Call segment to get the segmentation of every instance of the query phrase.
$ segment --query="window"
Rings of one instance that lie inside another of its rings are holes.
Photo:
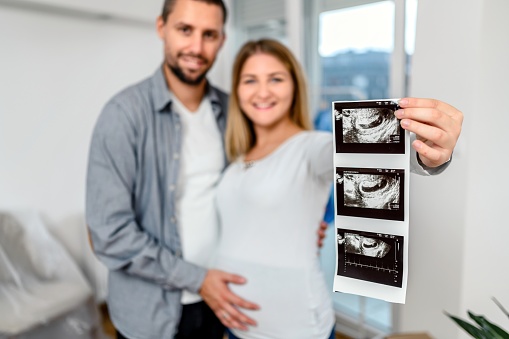
[[[321,63],[322,83],[321,81],[322,100],[329,102],[336,100],[358,100],[388,97],[390,56],[394,43],[394,4],[391,0],[376,3],[325,12],[320,13],[319,22],[319,52]]]

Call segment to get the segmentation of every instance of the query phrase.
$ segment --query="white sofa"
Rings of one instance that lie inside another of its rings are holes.
[[[60,227],[56,227],[50,232],[39,215],[32,211],[0,211],[0,338],[33,339],[56,339],[61,338],[92,339],[105,338],[101,326],[97,305],[105,297],[106,271],[96,261],[88,245],[84,224],[80,227],[78,221]],[[98,289],[103,284],[103,290]]]

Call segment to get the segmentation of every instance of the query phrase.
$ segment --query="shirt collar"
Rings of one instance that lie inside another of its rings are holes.
[[[172,100],[172,96],[167,85],[166,80],[164,74],[163,65],[158,68],[152,77],[152,84],[153,88],[152,95],[155,108],[158,112],[163,112],[167,106],[171,104]],[[220,116],[222,112],[220,99],[217,90],[207,81],[205,92],[207,96],[211,102],[213,111],[216,118]]]

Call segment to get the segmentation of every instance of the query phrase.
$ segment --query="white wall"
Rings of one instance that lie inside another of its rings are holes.
[[[509,118],[509,109],[503,101],[509,92],[509,71],[505,64],[509,50],[507,40],[496,39],[509,31],[509,23],[504,16],[509,12],[509,2],[502,0],[449,0],[445,1],[419,1],[416,47],[414,59],[411,95],[440,98],[461,109],[465,115],[464,129],[451,166],[443,175],[432,178],[413,177],[411,199],[410,271],[407,304],[399,308],[398,322],[402,331],[428,330],[435,338],[468,338],[443,314],[443,310],[466,318],[466,309],[481,313],[509,330],[509,322],[489,298],[494,295],[509,308],[509,253],[505,250],[509,233],[506,211],[509,207],[508,184],[503,173],[509,163],[503,153]]]
[[[148,21],[152,22],[154,17],[154,13],[158,13],[162,7],[162,0],[146,0],[142,1],[138,0],[54,0],[0,0],[0,3],[12,4],[14,2],[21,3],[22,6],[29,6],[43,8],[51,7],[60,9],[64,9],[74,11],[83,11],[92,14],[111,16],[132,20],[145,22]]]
[[[134,27],[99,21],[90,21],[0,7],[0,44],[1,48],[0,83],[0,208],[32,208],[42,212],[52,219],[59,219],[84,210],[84,190],[88,148],[92,128],[103,105],[112,95],[124,87],[154,72],[161,60],[162,50],[154,29]]]
[[[466,209],[466,235],[465,239],[466,249],[463,263],[464,271],[461,310],[470,309],[477,313],[483,313],[509,331],[509,321],[489,298],[496,297],[509,310],[509,252],[507,251],[509,235],[509,184],[504,173],[509,166],[506,149],[509,121],[509,107],[505,102],[509,92],[509,70],[507,63],[509,52],[509,41],[500,38],[509,31],[509,22],[506,17],[509,12],[509,2],[502,0],[484,0],[482,10],[481,37],[478,46],[480,52],[479,65],[480,72],[474,109],[469,116],[470,121],[468,126],[469,150],[467,180],[469,184]]]

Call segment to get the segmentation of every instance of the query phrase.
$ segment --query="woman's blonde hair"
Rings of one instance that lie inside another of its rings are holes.
[[[255,145],[256,139],[252,123],[241,109],[239,105],[239,99],[237,90],[240,82],[240,77],[242,69],[246,61],[252,56],[259,53],[271,55],[283,63],[290,74],[294,84],[294,96],[290,110],[290,119],[298,126],[306,130],[311,129],[311,124],[309,120],[309,113],[307,93],[307,85],[302,68],[289,49],[277,41],[270,39],[262,39],[255,41],[249,41],[243,45],[237,55],[233,66],[232,79],[232,92],[229,99],[228,118],[225,139],[225,144],[227,156],[230,161],[236,160],[240,156],[245,155]]]

